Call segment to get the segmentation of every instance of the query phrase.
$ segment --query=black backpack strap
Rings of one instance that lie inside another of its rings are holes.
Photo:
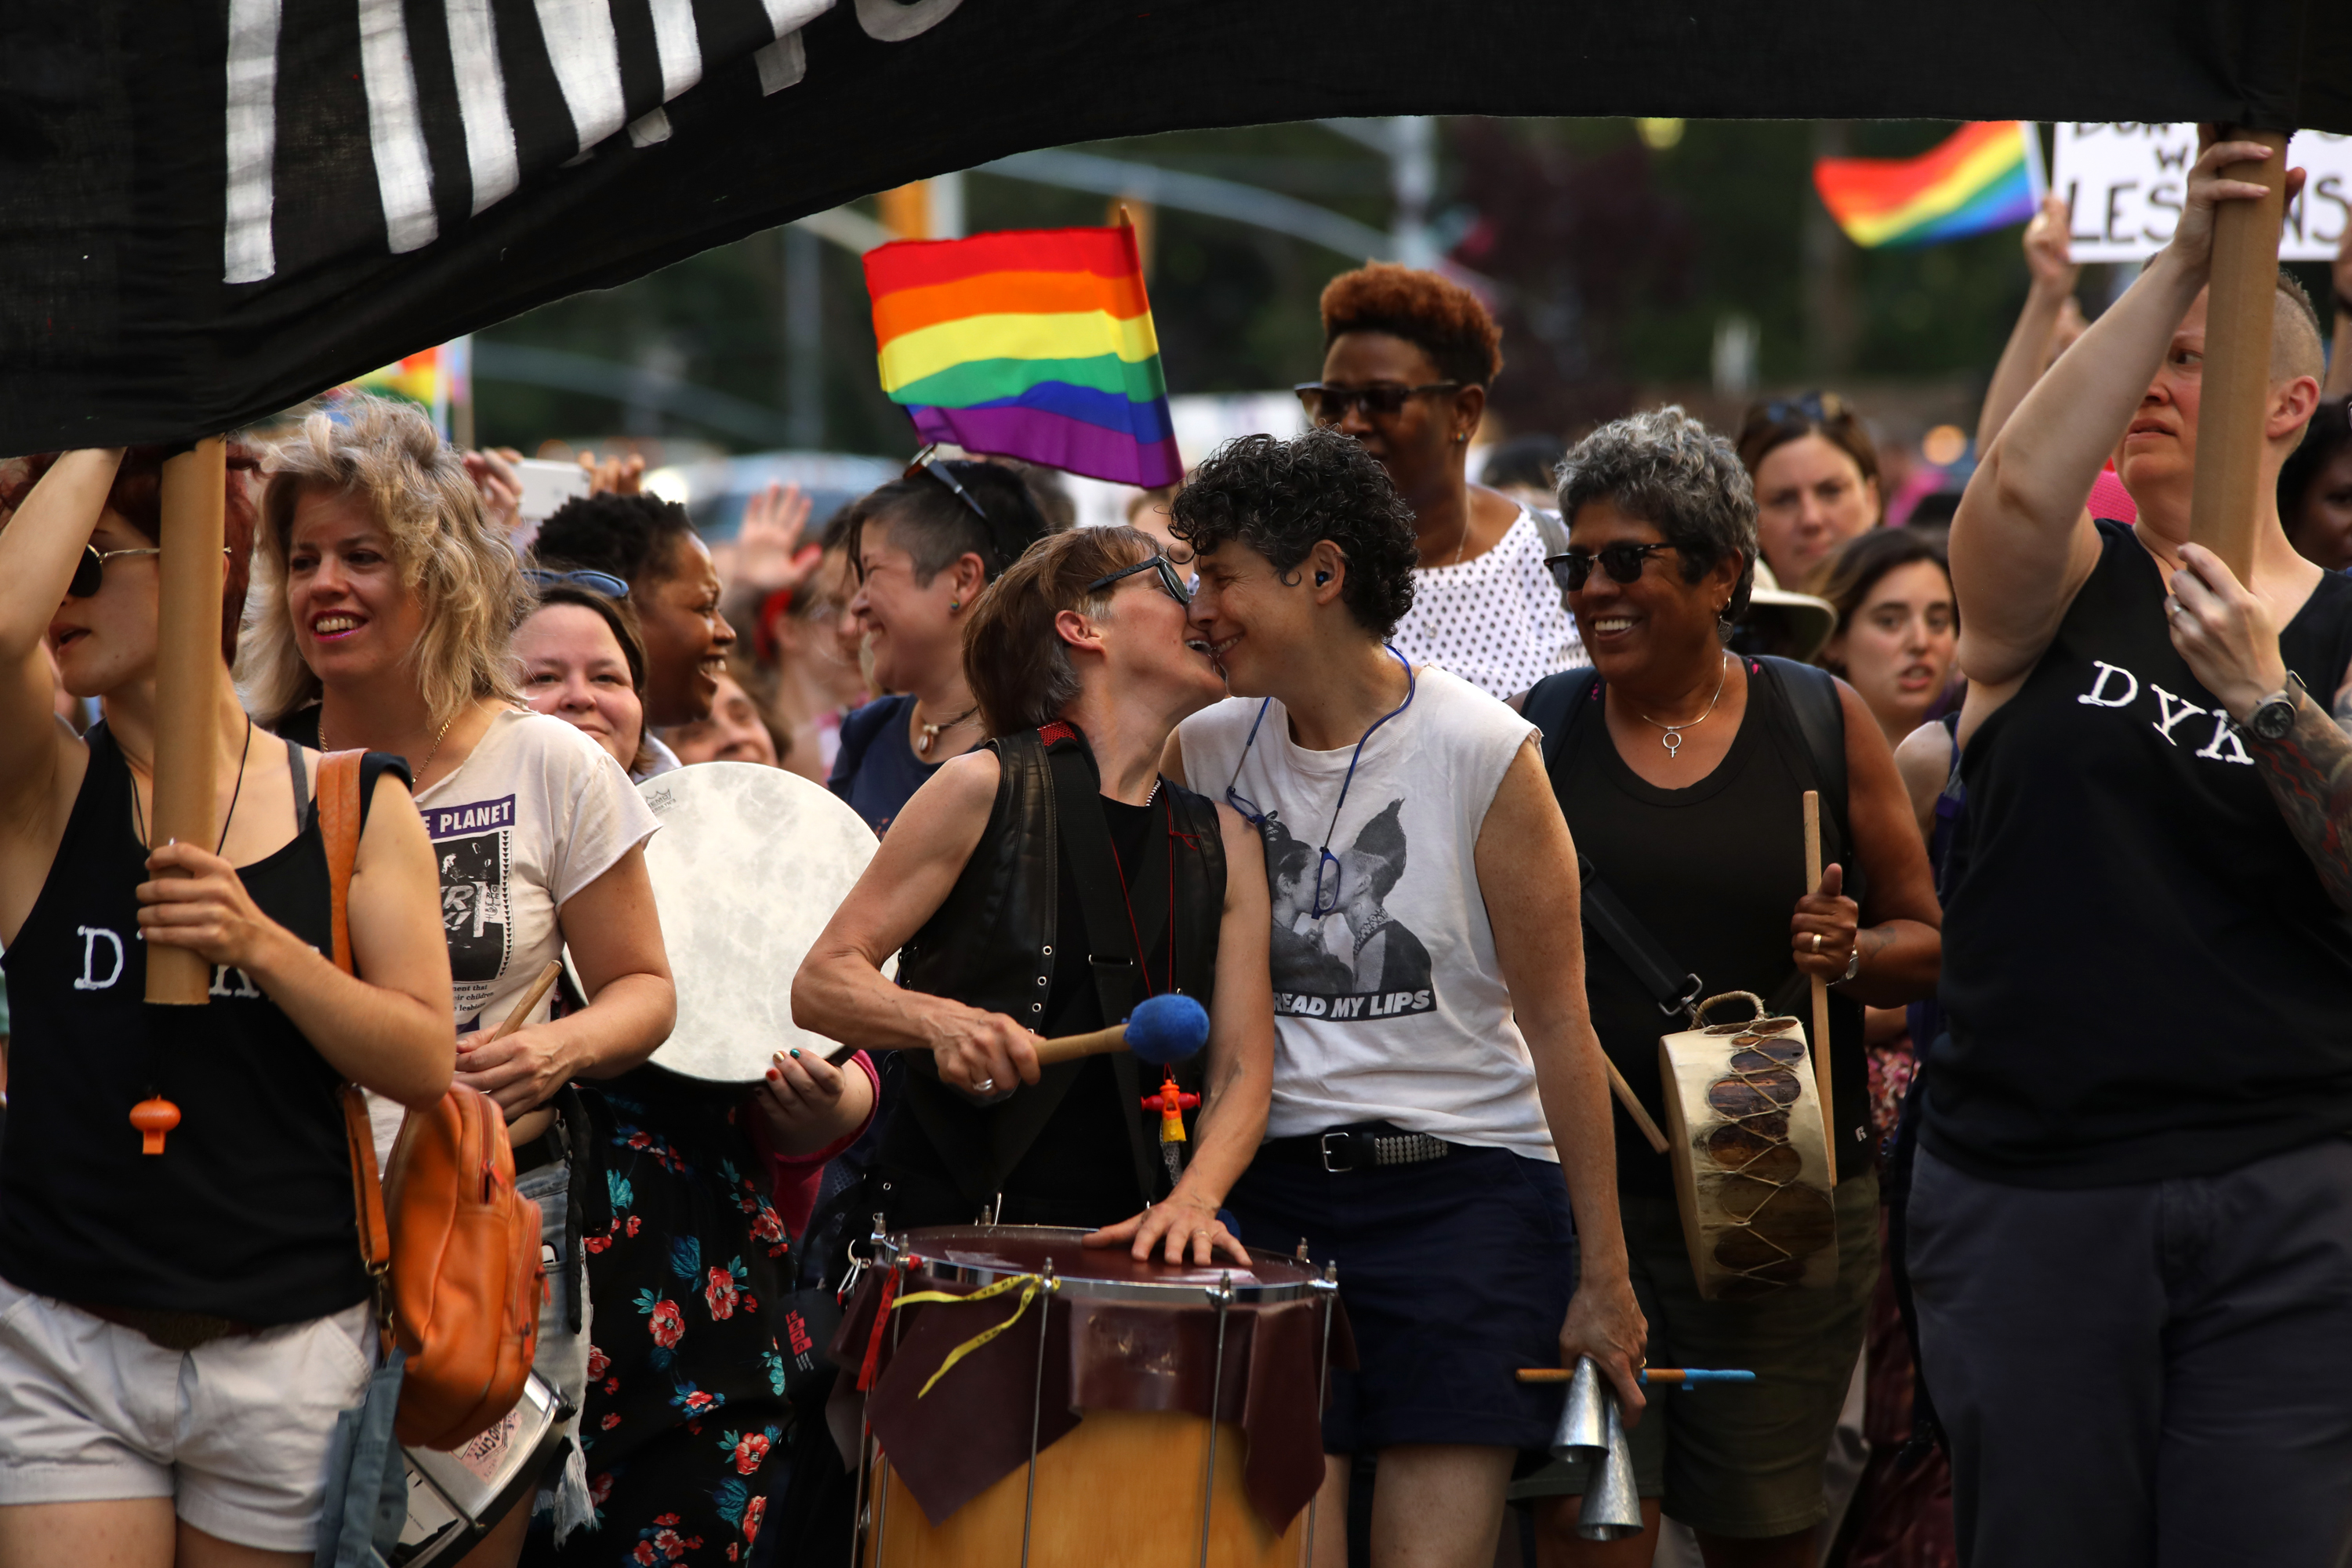
[[[1601,677],[1590,667],[1578,667],[1545,677],[1529,689],[1522,703],[1522,716],[1541,731],[1543,757],[1548,772],[1554,769],[1564,741],[1580,712],[1597,690]]]
[[[1098,774],[1083,737],[1070,726],[1057,721],[1038,731],[1039,740],[1045,745],[1053,781],[1057,847],[1070,871],[1084,917],[1091,972],[1105,1026],[1126,1021],[1142,993],[1142,977],[1107,822],[1102,811]],[[1147,1201],[1158,1194],[1159,1163],[1154,1147],[1146,1143],[1140,1114],[1125,1117],[1139,1191]],[[1109,1056],[1121,1104],[1136,1108],[1141,1099],[1139,1074],[1133,1055],[1121,1050]]]
[[[1833,811],[1846,842],[1851,843],[1851,834],[1845,832],[1849,797],[1844,715],[1834,676],[1819,667],[1771,656],[1759,656],[1759,662],[1771,670],[1797,723],[1816,773],[1824,784],[1825,804]]]
[[[1683,968],[1622,900],[1585,856],[1579,855],[1582,921],[1629,968],[1663,1013],[1670,1016],[1685,1016],[1705,991],[1700,976]],[[1542,731],[1544,760],[1557,793],[1564,743],[1580,713],[1592,702],[1601,686],[1601,676],[1591,668],[1578,668],[1549,676],[1528,690],[1521,710],[1524,717]]]

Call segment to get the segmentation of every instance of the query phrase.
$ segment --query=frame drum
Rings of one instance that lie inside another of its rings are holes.
[[[795,1046],[824,1055],[837,1044],[796,1026],[791,1016],[791,983],[807,952],[872,858],[878,841],[865,821],[826,789],[781,768],[716,761],[669,771],[636,786],[663,826],[646,843],[645,857],[676,985],[677,1016],[673,1032],[650,1059],[687,1078],[720,1082],[752,1082],[763,1077],[773,1053]]]
[[[903,1268],[904,1291],[970,1294],[1045,1277],[1052,1287],[1001,1335],[1026,1358],[1050,1356],[1054,1373],[1021,1373],[1018,1406],[958,1405],[949,1384],[975,1374],[958,1363],[915,1406],[957,1446],[985,1447],[991,1438],[967,1421],[1014,1428],[1013,1468],[935,1521],[928,1513],[871,1430],[863,1469],[860,1562],[866,1568],[1017,1568],[1024,1564],[1118,1563],[1123,1568],[1192,1568],[1203,1562],[1229,1568],[1294,1568],[1316,1524],[1308,1501],[1321,1473],[1319,1404],[1337,1287],[1305,1259],[1254,1250],[1248,1268],[1222,1258],[1209,1268],[1133,1260],[1124,1249],[1084,1249],[1084,1230],[1025,1226],[927,1228],[877,1240],[875,1266]],[[1293,1431],[1313,1453],[1313,1471],[1291,1517],[1270,1522],[1253,1501],[1252,1439],[1242,1423],[1261,1421],[1266,1401],[1296,1406]],[[1035,1424],[1056,1387],[1067,1403],[1054,1436],[1039,1446]],[[1003,1319],[1021,1298],[1001,1293],[986,1303],[945,1310]],[[1278,1342],[1266,1312],[1293,1314],[1290,1339]],[[1166,1392],[1182,1382],[1199,1390],[1200,1412]],[[1253,1353],[1281,1363],[1286,1378],[1244,1363]],[[1193,1320],[1187,1333],[1171,1321],[1181,1314]]]

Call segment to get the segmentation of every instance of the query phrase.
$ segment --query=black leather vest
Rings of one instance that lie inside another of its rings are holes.
[[[1064,847],[1051,753],[1074,747],[1096,776],[1082,736],[1060,724],[988,742],[1000,759],[1000,782],[988,825],[946,900],[898,953],[898,984],[1005,1015],[1033,1029],[1041,1029],[1057,963],[1088,963],[1087,933],[1057,931]],[[1035,1088],[1025,1088],[1002,1107],[980,1107],[939,1083],[930,1058],[919,1052],[908,1057],[908,1105],[941,1147],[988,1148],[982,1168],[957,1172],[974,1205],[986,1200],[1049,1122],[1084,1062],[1048,1066]],[[1174,988],[1207,1003],[1212,998],[1227,871],[1214,805],[1203,797],[1163,781],[1171,815]],[[1138,1106],[1130,1129],[1141,1197],[1160,1195],[1159,1163]],[[1134,1058],[1121,1052],[1112,1058],[1127,1104],[1134,1107],[1140,1093]],[[1180,1083],[1198,1088],[1198,1058],[1178,1068]],[[1165,949],[1146,936],[1154,953]]]

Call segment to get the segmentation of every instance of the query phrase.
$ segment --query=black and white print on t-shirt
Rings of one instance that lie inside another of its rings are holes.
[[[1277,1014],[1334,1021],[1389,1018],[1432,1011],[1435,1005],[1430,954],[1420,938],[1388,911],[1387,900],[1407,870],[1407,840],[1400,821],[1403,800],[1398,797],[1362,826],[1349,847],[1327,862],[1317,847],[1293,836],[1275,813],[1263,824],[1273,921],[1270,968]],[[1317,918],[1318,875],[1328,913]]]
[[[461,1015],[477,1009],[492,994],[512,955],[513,933],[508,899],[516,816],[514,796],[425,809],[428,832],[435,842],[441,888],[441,900],[457,1008]]]

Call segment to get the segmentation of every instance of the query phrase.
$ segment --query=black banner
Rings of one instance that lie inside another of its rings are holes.
[[[868,193],[1030,149],[1117,135],[1314,117],[1405,113],[2228,121],[2352,132],[2352,7],[2338,0],[1683,0],[1675,5],[1558,0],[13,0],[0,11],[0,453],[165,438],[231,428],[394,358],[582,289],[610,287],[706,248]]]

